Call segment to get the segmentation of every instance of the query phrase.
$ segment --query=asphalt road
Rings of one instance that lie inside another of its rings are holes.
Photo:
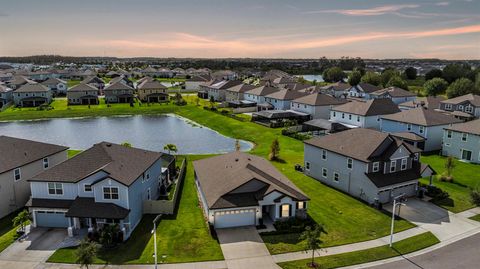
[[[404,259],[405,260],[385,264],[380,266],[371,267],[371,269],[392,269],[390,268],[399,269],[471,269],[480,268],[480,233],[456,242],[431,252],[411,258],[410,260]]]

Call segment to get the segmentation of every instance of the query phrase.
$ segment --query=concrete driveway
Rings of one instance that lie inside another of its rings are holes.
[[[245,227],[221,229],[216,230],[222,251],[228,268],[232,269],[275,268],[275,269],[280,268],[273,260],[273,259],[254,226],[248,226],[250,227]]]

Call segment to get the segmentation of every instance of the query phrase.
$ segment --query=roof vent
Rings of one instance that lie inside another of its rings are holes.
[[[111,143],[107,143],[106,145],[107,147],[111,147],[113,145]]]
[[[237,158],[234,160],[237,162],[240,160]]]

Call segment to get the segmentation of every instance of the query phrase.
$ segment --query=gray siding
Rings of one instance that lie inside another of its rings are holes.
[[[459,132],[451,131],[451,138],[448,137],[448,132],[446,129],[444,132],[442,150],[442,155],[446,156],[450,156],[454,157],[458,159],[462,159],[462,150],[467,150],[472,152],[472,158],[471,162],[480,164],[480,135],[468,134],[467,137],[467,141],[462,141],[463,132]]]

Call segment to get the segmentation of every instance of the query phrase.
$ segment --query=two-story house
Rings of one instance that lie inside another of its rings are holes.
[[[397,105],[393,103],[390,99],[374,99],[366,101],[353,101],[342,105],[336,106],[331,108],[330,117],[330,121],[340,123],[350,128],[371,128],[380,130],[380,121],[382,116],[399,112],[401,112]]]
[[[442,155],[446,156],[450,156],[454,157],[463,161],[475,163],[480,164],[480,119],[473,120],[463,123],[454,124],[448,127],[446,127],[443,136]]]
[[[67,158],[67,147],[60,146],[28,140],[4,136],[0,136],[0,218],[1,218],[19,209],[24,207],[30,195],[30,186],[27,180],[36,175],[66,160]]]
[[[160,81],[152,79],[144,79],[141,83],[137,85],[138,97],[142,102],[155,103],[165,102],[169,100],[168,92],[168,88],[161,83]]]
[[[304,173],[326,184],[365,201],[370,204],[386,203],[391,202],[393,197],[403,194],[408,197],[416,195],[418,186],[418,180],[423,177],[431,176],[435,173],[433,169],[420,163],[420,150],[388,134],[369,129],[357,128],[325,136],[313,138],[304,142]]]
[[[332,84],[321,87],[320,88],[320,92],[323,93],[331,95],[337,98],[341,97],[345,97],[348,93],[348,90],[352,87],[348,84],[343,82],[337,82]]]
[[[370,97],[370,93],[380,90],[381,88],[377,86],[368,83],[364,83],[362,82],[358,84],[349,88],[347,91],[349,97],[356,97],[368,99],[373,99]]]
[[[89,84],[80,83],[67,90],[67,96],[68,104],[71,105],[79,105],[77,104],[86,105],[95,105],[99,104],[98,93],[99,95],[99,89]]]
[[[428,96],[426,97],[417,97],[416,100],[404,102],[399,104],[399,108],[402,110],[407,110],[416,108],[421,107],[431,110],[438,110],[440,106],[440,102],[445,100],[445,97],[441,96]]]
[[[330,111],[332,107],[339,105],[345,104],[347,101],[344,99],[336,98],[330,95],[319,93],[313,93],[293,100],[292,99],[290,109],[296,111],[306,113],[310,115],[312,119],[330,119]]]
[[[39,83],[28,83],[15,90],[13,94],[14,98],[14,105],[21,107],[35,107],[39,106],[43,104],[49,104],[52,100],[53,95],[51,90],[45,86]]]
[[[59,94],[61,94],[65,95],[67,91],[68,88],[67,83],[66,81],[56,78],[50,78],[40,83],[50,89],[55,96]]]
[[[406,110],[398,113],[382,116],[381,129],[384,132],[388,132],[393,134],[400,133],[412,133],[425,138],[424,142],[417,143],[417,147],[427,152],[439,150],[442,148],[443,130],[445,128],[452,124],[461,122],[461,120],[457,119],[450,115],[422,108],[415,108],[417,109]]]
[[[205,217],[214,228],[223,228],[254,225],[259,225],[263,223],[295,217],[306,218],[307,201],[310,199],[286,177],[273,166],[270,162],[263,158],[238,151],[196,161],[193,162],[196,185]]]
[[[5,106],[8,104],[13,101],[13,89],[12,89],[5,85],[1,84],[0,85],[0,110]]]
[[[143,213],[143,201],[157,199],[161,188],[169,178],[170,169],[174,169],[174,159],[162,153],[144,150],[106,142],[102,142],[84,151],[64,162],[46,171],[35,176],[29,180],[31,189],[31,198],[27,204],[32,215],[32,225],[36,227],[59,228],[67,228],[70,237],[79,229],[86,229],[90,231],[101,229],[104,225],[118,224],[123,234],[123,240],[127,239],[141,220]]]
[[[370,98],[386,98],[391,99],[394,103],[398,105],[398,104],[410,101],[415,101],[416,99],[416,94],[398,87],[389,87],[373,92],[369,93]]]
[[[257,108],[259,111],[264,110],[273,109],[273,106],[265,101],[265,96],[276,92],[280,90],[280,89],[273,87],[265,85],[263,86],[257,87],[244,93],[244,98],[245,100],[257,103]]]
[[[461,96],[445,100],[440,102],[440,110],[449,112],[453,115],[459,118],[468,119],[473,117],[480,118],[480,95],[468,94]]]
[[[291,101],[298,98],[308,95],[308,93],[293,90],[287,89],[282,89],[280,90],[275,92],[267,95],[263,98],[265,98],[265,102],[269,104],[273,107],[274,110],[287,110],[291,108]]]
[[[206,87],[207,89],[208,94],[208,98],[211,99],[215,100],[217,102],[221,102],[226,101],[226,89],[230,88],[234,86],[242,84],[242,82],[237,80],[222,80],[218,82],[217,82]]]
[[[185,90],[188,91],[197,91],[200,89],[200,85],[203,83],[205,83],[211,80],[211,79],[210,75],[206,74],[208,75],[196,75],[192,76],[185,81]]]
[[[225,100],[228,102],[234,102],[244,100],[244,96],[245,92],[249,91],[255,88],[255,86],[253,85],[246,84],[242,83],[229,88],[225,89]]]
[[[90,76],[86,78],[80,83],[85,84],[87,84],[96,88],[100,90],[104,90],[103,89],[105,85],[105,82],[100,78],[96,76]]]
[[[108,103],[129,103],[133,102],[135,90],[131,87],[133,86],[127,85],[123,80],[119,80],[111,84],[109,84],[104,88],[105,100]]]

